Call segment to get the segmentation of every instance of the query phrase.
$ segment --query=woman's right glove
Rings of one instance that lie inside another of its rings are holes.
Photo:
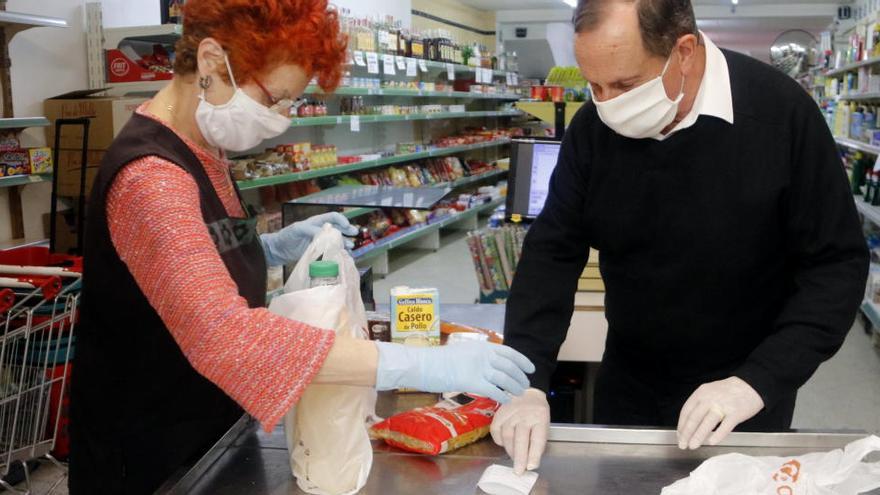
[[[524,356],[510,347],[484,342],[467,342],[437,347],[415,347],[381,342],[377,342],[379,357],[377,375],[377,390],[387,390],[399,388],[410,388],[426,392],[465,392],[490,398],[502,404],[510,401],[509,393],[519,397],[530,385],[526,375],[535,372],[535,366]]]

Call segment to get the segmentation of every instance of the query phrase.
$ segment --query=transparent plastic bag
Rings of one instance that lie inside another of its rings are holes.
[[[789,457],[752,457],[740,454],[728,454],[708,459],[687,477],[661,490],[661,495],[856,495],[880,488],[880,462],[861,462],[869,454],[880,451],[880,437],[871,436],[847,445],[844,449]]]
[[[363,387],[312,384],[308,387],[295,407],[285,416],[284,423],[292,470],[300,489],[308,493],[320,495],[355,494],[366,483],[372,464],[372,449],[365,420],[374,416],[376,393],[374,389]],[[326,224],[296,266],[285,286],[285,294],[275,297],[268,308],[274,313],[321,328],[336,330],[336,339],[366,339],[365,332],[367,325],[365,310],[361,299],[359,273],[352,258],[345,249],[341,233]],[[340,285],[309,288],[309,264],[319,259],[338,262],[340,269]]]

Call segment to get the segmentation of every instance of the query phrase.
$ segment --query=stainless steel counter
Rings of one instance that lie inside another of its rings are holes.
[[[591,426],[572,426],[554,425],[551,429],[551,438],[533,494],[577,495],[659,494],[661,488],[687,475],[702,462],[712,456],[733,452],[755,455],[787,456],[842,447],[865,434],[829,433],[733,433],[723,446],[706,448],[695,451],[680,451],[675,445],[674,431],[626,429]],[[283,430],[279,428],[267,435],[254,422],[244,419],[192,470],[167,493],[206,495],[264,495],[301,494],[291,473]],[[373,444],[376,453],[368,485],[360,492],[366,495],[413,494],[482,494],[475,486],[486,467],[494,463],[512,465],[503,449],[487,439],[446,455],[432,457],[402,453],[379,443]],[[383,415],[432,402],[436,397],[421,395],[382,394],[378,414]]]

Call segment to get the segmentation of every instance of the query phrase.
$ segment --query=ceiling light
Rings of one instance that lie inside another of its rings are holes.
[[[565,3],[573,8],[577,7],[577,0],[561,0]]]
[[[731,0],[732,4],[734,5],[738,5],[739,1],[740,0]]]

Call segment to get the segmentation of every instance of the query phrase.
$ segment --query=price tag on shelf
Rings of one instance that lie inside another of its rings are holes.
[[[417,67],[416,60],[411,58],[406,58],[406,75],[409,77],[417,77]]]
[[[396,75],[394,64],[394,55],[383,55],[383,73],[386,75]]]
[[[476,70],[475,68],[475,83],[478,84],[482,84],[483,82],[483,74],[482,69],[477,68]]]
[[[367,65],[364,56],[363,52],[359,51],[355,51],[353,54],[354,56],[354,60],[356,65],[362,67]]]
[[[350,119],[350,128],[351,132],[360,132],[360,123],[359,116],[355,115],[353,115]]]
[[[406,70],[406,61],[405,57],[401,56],[396,56],[396,60],[397,70],[402,71]]]
[[[512,73],[508,72],[506,74],[506,85],[511,86],[513,85],[512,78]]]
[[[484,82],[484,84],[492,84],[493,82],[493,70],[491,69],[483,69],[484,74],[483,78]]]
[[[513,85],[516,86],[519,84],[518,81],[518,74],[514,72],[513,74],[512,72],[512,77]]]
[[[367,59],[368,71],[371,74],[379,74],[378,54],[374,52],[368,52],[366,55]]]
[[[447,76],[449,81],[454,81],[455,79],[455,68],[453,64],[447,62],[446,66],[447,72]]]
[[[421,72],[427,73],[428,72],[428,68],[425,60],[423,59],[421,59],[418,61]]]

